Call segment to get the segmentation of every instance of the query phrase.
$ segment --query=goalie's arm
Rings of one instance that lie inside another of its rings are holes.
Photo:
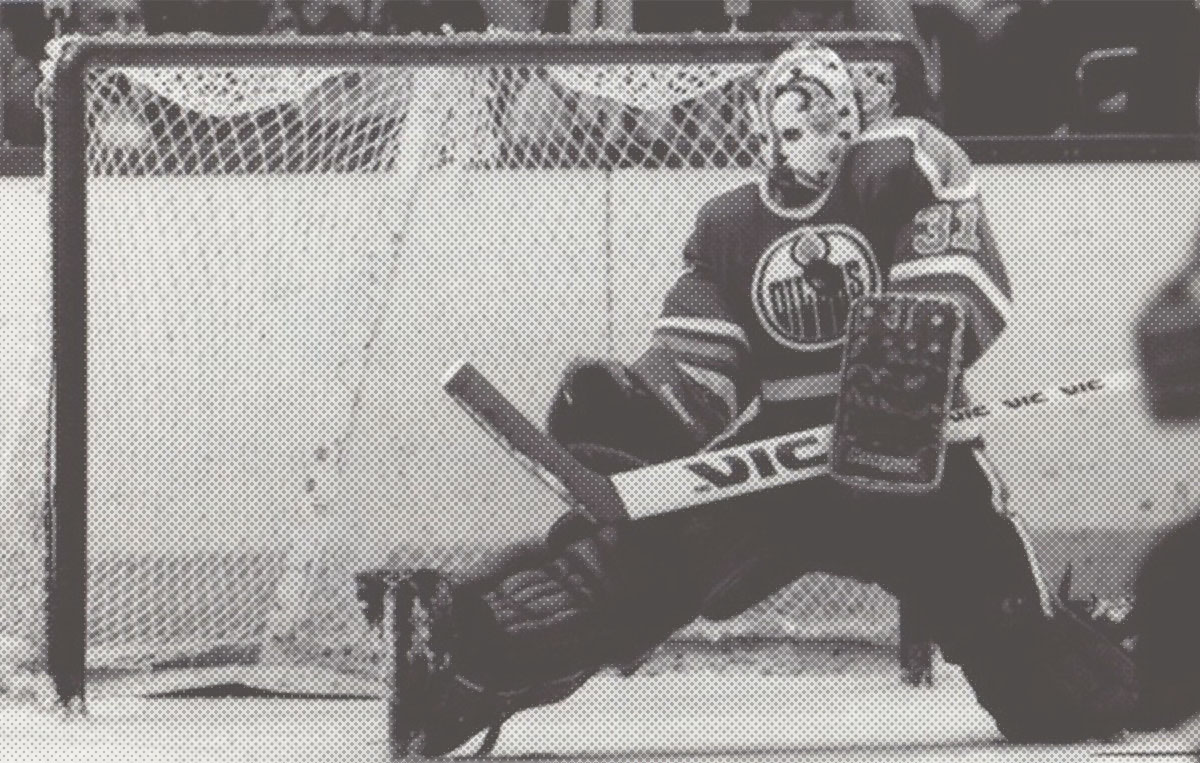
[[[953,298],[961,305],[967,320],[963,349],[963,366],[971,366],[993,344],[1008,324],[1013,291],[974,180],[973,167],[960,145],[923,120],[900,120],[882,135],[903,136],[911,147],[912,159],[908,164],[909,182],[899,185],[909,201],[899,206],[917,209],[898,234],[889,275],[889,292],[930,293]]]

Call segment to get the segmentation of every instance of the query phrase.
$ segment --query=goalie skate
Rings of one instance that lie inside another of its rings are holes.
[[[891,492],[916,493],[932,491],[940,485],[947,443],[946,424],[961,369],[961,348],[964,317],[958,304],[950,300],[931,296],[893,295],[859,299],[851,309],[830,450],[830,474],[841,482],[862,489]]]
[[[388,717],[391,760],[441,756],[455,749],[483,729],[490,729],[476,755],[486,755],[495,743],[505,716],[502,703],[482,692],[463,685],[455,673],[451,654],[455,636],[452,623],[452,586],[448,579],[434,570],[404,571],[383,569],[366,571],[356,575],[357,597],[368,625],[389,640],[390,660],[387,679],[391,687]]]

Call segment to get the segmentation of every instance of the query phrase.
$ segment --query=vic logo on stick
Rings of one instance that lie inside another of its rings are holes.
[[[823,452],[811,453],[813,447],[821,443],[816,436],[804,435],[787,440],[772,447],[751,447],[739,453],[727,453],[686,463],[686,468],[704,481],[695,487],[696,493],[740,485],[755,479],[769,479],[777,476],[782,472],[795,472],[813,468],[826,462],[826,456]],[[799,452],[808,449],[808,454]]]

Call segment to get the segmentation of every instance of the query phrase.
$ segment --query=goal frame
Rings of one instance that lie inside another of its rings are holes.
[[[43,518],[45,525],[45,665],[59,705],[82,710],[86,694],[88,566],[88,256],[87,207],[89,175],[86,77],[96,67],[213,67],[222,68],[330,66],[361,67],[448,66],[524,66],[543,61],[559,65],[721,63],[762,63],[802,39],[813,39],[842,53],[849,60],[907,60],[917,69],[897,82],[897,102],[926,104],[922,63],[912,44],[899,36],[855,33],[792,34],[640,35],[529,36],[494,33],[431,37],[220,37],[201,35],[118,38],[65,37],[52,43],[56,47],[41,93],[48,131],[46,165],[49,184],[52,316],[51,320],[52,450]]]

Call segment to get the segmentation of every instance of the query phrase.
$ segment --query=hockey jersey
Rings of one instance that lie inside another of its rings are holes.
[[[855,297],[886,292],[932,292],[957,298],[969,316],[964,362],[973,363],[1004,329],[1012,291],[973,182],[970,163],[959,146],[923,119],[893,119],[869,130],[849,147],[834,185],[805,208],[784,208],[773,202],[766,184],[749,183],[715,197],[702,207],[684,250],[684,270],[668,293],[654,331],[654,348],[672,358],[680,377],[705,394],[690,396],[721,408],[725,436],[744,421],[766,411],[780,433],[831,422],[849,307]]]

